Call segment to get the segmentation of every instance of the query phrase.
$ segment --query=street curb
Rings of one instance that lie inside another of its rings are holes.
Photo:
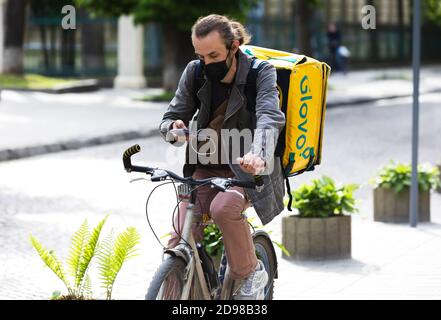
[[[0,162],[5,161],[14,160],[63,151],[75,150],[90,147],[119,142],[135,139],[152,137],[158,135],[158,129],[150,129],[152,130],[140,131],[129,131],[113,134],[82,139],[75,139],[57,142],[55,143],[38,145],[18,148],[0,150]]]
[[[414,95],[412,94],[402,94],[400,95],[394,95],[379,97],[373,97],[375,98],[367,97],[357,98],[351,99],[344,101],[339,101],[327,102],[326,105],[327,108],[333,108],[338,107],[351,106],[359,104],[364,104],[378,101],[383,100],[388,100],[400,98],[412,97]],[[429,90],[421,92],[420,91],[420,95],[424,94],[437,93],[441,93],[441,89],[432,89],[434,90]]]

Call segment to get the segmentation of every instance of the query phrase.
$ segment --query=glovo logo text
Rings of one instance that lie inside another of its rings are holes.
[[[299,119],[299,123],[296,128],[299,130],[299,134],[296,140],[296,144],[297,154],[300,154],[303,159],[309,159],[311,156],[314,157],[314,147],[309,147],[308,134],[308,110],[313,97],[311,93],[309,77],[306,75],[300,80],[300,98]]]

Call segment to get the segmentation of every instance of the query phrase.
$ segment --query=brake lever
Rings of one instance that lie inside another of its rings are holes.
[[[165,170],[159,169],[155,169],[151,175],[151,181],[154,182],[162,181],[166,179],[169,175]]]
[[[148,181],[148,182],[152,180],[142,177],[139,178],[135,178],[130,180],[129,182],[131,183],[143,180]]]
[[[218,178],[214,178],[216,179],[211,180],[211,187],[223,192],[226,192],[227,190],[227,184],[228,180],[226,179]]]
[[[239,192],[238,190],[232,190],[227,188],[230,186],[230,181],[227,179],[226,179],[217,178],[212,180],[212,187],[213,187],[220,191],[224,192],[235,193],[241,197],[243,199],[245,199],[244,195]]]

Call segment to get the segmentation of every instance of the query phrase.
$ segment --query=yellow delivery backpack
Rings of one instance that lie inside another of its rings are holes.
[[[256,58],[253,62],[249,73],[248,82],[256,82],[252,78],[257,78],[257,74],[263,60],[275,66],[277,74],[277,83],[280,100],[280,107],[286,118],[286,124],[278,140],[275,154],[280,157],[286,181],[288,195],[290,196],[290,190],[288,178],[314,169],[314,166],[320,164],[322,145],[327,87],[327,80],[331,69],[327,64],[306,56],[276,50],[253,46],[241,46],[242,51],[248,55]],[[291,197],[287,207],[290,211]]]

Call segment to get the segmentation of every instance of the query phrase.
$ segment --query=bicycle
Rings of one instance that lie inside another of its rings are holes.
[[[145,297],[148,300],[229,300],[234,299],[236,286],[235,280],[230,279],[228,263],[224,251],[217,271],[213,262],[201,243],[195,243],[192,232],[192,224],[201,222],[203,217],[193,214],[198,186],[208,185],[222,192],[238,192],[234,190],[227,190],[231,187],[236,186],[247,188],[256,188],[259,192],[263,187],[263,179],[255,175],[255,182],[227,178],[215,177],[197,180],[190,177],[182,177],[168,170],[143,166],[135,166],[131,164],[131,157],[142,149],[138,145],[134,145],[126,150],[123,155],[123,162],[126,172],[138,172],[150,175],[152,182],[171,180],[173,183],[177,181],[181,183],[177,188],[180,201],[185,201],[189,202],[180,241],[176,247],[164,250],[163,261],[156,272],[151,282]],[[264,292],[265,300],[272,300],[274,289],[274,279],[278,278],[277,267],[277,259],[272,241],[267,233],[262,230],[255,231],[253,227],[253,239],[257,257],[262,261],[269,276],[268,282]],[[213,221],[205,221],[207,225]]]

